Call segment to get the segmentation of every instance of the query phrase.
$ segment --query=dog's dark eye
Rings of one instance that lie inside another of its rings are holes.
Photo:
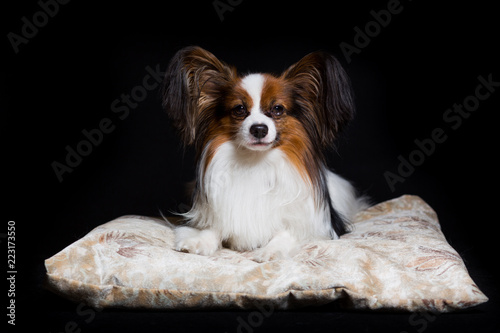
[[[283,115],[285,108],[281,105],[278,104],[272,107],[271,113],[273,117],[279,117]]]
[[[244,105],[237,105],[232,109],[232,113],[235,117],[239,118],[243,118],[247,116],[247,111]]]

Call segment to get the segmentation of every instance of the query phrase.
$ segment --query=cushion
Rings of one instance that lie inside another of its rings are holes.
[[[317,241],[304,245],[294,257],[280,260],[258,263],[247,258],[246,254],[222,248],[211,257],[179,252],[173,249],[174,233],[169,223],[161,219],[141,216],[124,216],[97,227],[85,236],[45,261],[48,285],[52,290],[78,302],[83,301],[96,308],[109,307],[164,309],[236,308],[243,309],[263,308],[284,309],[313,305],[320,305],[336,301],[339,306],[360,309],[445,312],[475,306],[488,300],[471,279],[460,256],[447,242],[441,231],[436,214],[423,200],[416,196],[405,195],[376,205],[358,214],[351,232],[337,240]]]

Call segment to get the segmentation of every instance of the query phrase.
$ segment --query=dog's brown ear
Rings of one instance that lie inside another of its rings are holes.
[[[232,67],[219,60],[211,53],[197,46],[189,46],[178,51],[172,59],[166,72],[163,89],[163,105],[176,128],[180,131],[181,137],[186,145],[194,144],[198,127],[213,109],[223,90],[236,76],[236,70]]]
[[[297,108],[297,116],[302,118],[302,122],[311,130],[310,134],[315,136],[315,142],[321,143],[323,148],[332,146],[337,135],[348,121],[354,117],[354,101],[349,78],[337,59],[328,53],[318,51],[308,54],[298,62],[290,67],[282,74],[282,78],[291,82]]]

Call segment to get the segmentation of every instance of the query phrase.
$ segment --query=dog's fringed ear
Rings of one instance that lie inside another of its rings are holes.
[[[328,148],[333,146],[335,138],[342,129],[354,116],[354,101],[349,78],[337,59],[328,53],[318,51],[308,54],[298,62],[290,67],[283,73],[281,77],[292,83],[296,103],[298,107],[297,113],[312,131],[312,135],[318,135],[314,139],[321,144],[323,148]]]
[[[211,53],[197,46],[191,46],[179,50],[172,59],[166,72],[163,89],[163,105],[172,121],[174,126],[179,130],[184,144],[189,145],[194,143],[199,127],[213,109],[223,90],[236,75],[235,69],[220,61]]]

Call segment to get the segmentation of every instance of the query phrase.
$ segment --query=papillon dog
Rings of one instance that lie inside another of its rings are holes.
[[[218,59],[211,53],[199,47],[186,47],[175,54],[166,72],[163,93],[163,104],[173,124],[178,130],[185,145],[194,145],[197,161],[197,173],[192,198],[192,208],[183,215],[185,224],[175,229],[175,250],[202,255],[211,255],[223,247],[244,252],[254,260],[260,262],[292,256],[303,244],[311,241],[335,239],[349,231],[350,222],[355,214],[368,206],[363,197],[358,197],[354,188],[349,182],[326,168],[324,151],[332,147],[339,132],[353,116],[354,106],[349,79],[340,64],[332,55],[322,52],[310,53],[279,75],[256,73],[241,76],[235,68]]]

